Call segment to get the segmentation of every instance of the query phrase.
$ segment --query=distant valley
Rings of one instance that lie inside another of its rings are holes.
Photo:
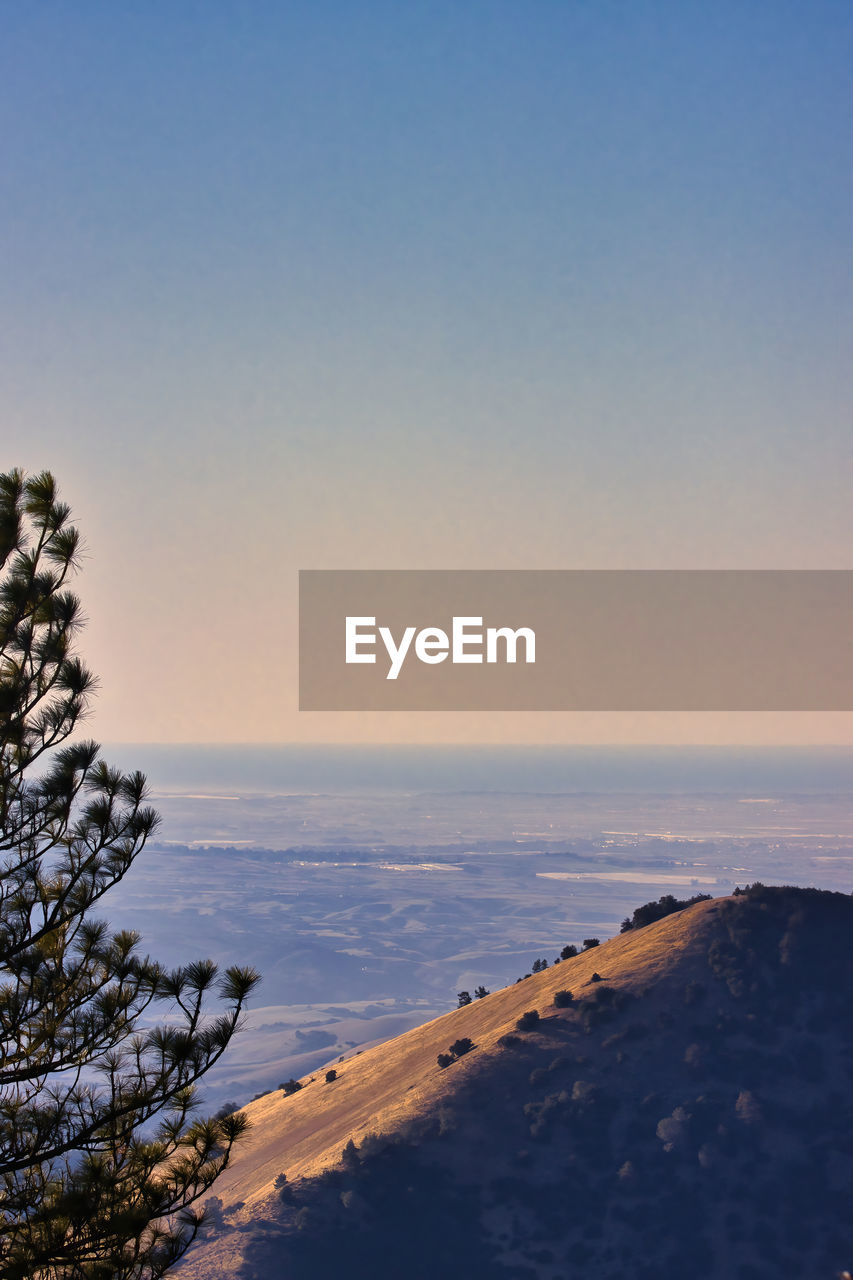
[[[224,793],[154,793],[164,819],[159,841],[147,848],[130,875],[111,895],[112,922],[141,930],[145,949],[171,965],[204,954],[225,963],[253,963],[264,975],[245,1030],[204,1086],[209,1107],[239,1103],[358,1047],[399,1034],[454,1007],[457,990],[503,986],[528,970],[536,957],[552,959],[563,945],[593,934],[611,936],[638,902],[670,892],[683,897],[703,890],[718,895],[755,879],[849,890],[853,885],[853,819],[846,795],[517,793],[251,794]]]

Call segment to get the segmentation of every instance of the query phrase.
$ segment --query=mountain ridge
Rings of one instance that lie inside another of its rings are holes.
[[[181,1275],[198,1280],[215,1275],[256,1276],[324,1275],[293,1268],[323,1236],[377,1244],[383,1233],[365,1191],[383,1160],[428,1180],[448,1157],[469,1197],[468,1224],[475,1220],[482,1274],[554,1278],[611,1274],[608,1253],[626,1253],[628,1237],[642,1233],[642,1223],[615,1226],[612,1205],[629,1201],[636,1168],[660,1168],[666,1177],[697,1134],[693,1163],[707,1174],[718,1155],[757,1129],[763,1106],[774,1119],[779,1106],[774,1078],[796,1053],[821,1060],[822,1080],[845,1090],[850,1076],[838,1064],[849,1053],[849,1029],[833,1030],[834,1013],[811,1030],[801,1008],[809,988],[834,1010],[844,1002],[820,994],[816,976],[833,961],[838,992],[850,991],[850,960],[838,945],[853,923],[853,900],[842,894],[761,886],[734,897],[707,900],[617,937],[333,1066],[338,1076],[327,1084],[322,1071],[289,1098],[277,1091],[245,1107],[255,1129],[215,1187],[214,1221],[181,1267]],[[603,1193],[612,1243],[582,1244],[575,1229],[531,1224],[561,1175],[572,1185],[581,1157],[592,1182],[618,1186]],[[442,1070],[436,1057],[463,1036],[473,1048]],[[772,1038],[774,1026],[785,1028],[775,1067],[755,1037]],[[766,1274],[744,1244],[744,1277]],[[448,1195],[448,1235],[454,1235],[451,1187],[443,1182],[433,1201]],[[532,1031],[517,1031],[518,1018],[533,1009],[540,1017]],[[520,1209],[532,1186],[547,1187],[535,1205]],[[568,988],[575,998],[564,1008],[554,1007],[554,995]],[[650,1275],[667,1276],[665,1261],[652,1258]],[[382,1271],[374,1259],[370,1275],[422,1274],[418,1271]],[[277,1247],[258,1270],[252,1256],[263,1256],[273,1238]],[[848,1243],[837,1241],[838,1264],[848,1261]],[[725,1199],[742,1174],[725,1176]],[[780,974],[791,995],[779,1001]],[[643,1119],[646,1103],[662,1112]],[[505,1180],[503,1194],[490,1186]]]

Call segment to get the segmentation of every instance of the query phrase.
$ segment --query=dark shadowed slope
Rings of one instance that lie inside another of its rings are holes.
[[[700,904],[616,939],[338,1065],[338,1079],[326,1084],[323,1071],[291,1098],[277,1092],[247,1107],[256,1129],[215,1190],[222,1204],[180,1271],[185,1280],[233,1276],[246,1280],[319,1280],[338,1275],[391,1279],[462,1275],[565,1280],[602,1278],[756,1280],[783,1275],[831,1278],[853,1261],[853,1109],[851,1105],[853,961],[853,899],[815,890],[765,889]],[[464,1036],[476,1047],[442,1070],[436,1056]],[[534,1009],[541,1017],[531,1030],[517,1030],[519,1016]],[[554,995],[567,988],[572,1003],[557,1008]]]

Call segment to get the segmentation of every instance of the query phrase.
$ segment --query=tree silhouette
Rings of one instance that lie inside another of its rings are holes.
[[[164,1274],[184,1251],[198,1229],[200,1215],[192,1204],[214,1182],[247,1124],[241,1112],[196,1119],[196,1083],[225,1051],[258,975],[249,969],[231,968],[220,976],[212,961],[200,961],[169,972],[139,952],[136,932],[116,932],[91,914],[103,895],[126,874],[159,819],[146,800],[145,778],[107,767],[91,740],[64,745],[85,712],[96,681],[73,651],[81,620],[80,601],[66,588],[80,557],[80,539],[49,472],[27,478],[18,470],[0,475],[0,1040],[0,1277],[4,1280],[151,1280]],[[210,1013],[207,998],[216,991],[227,1003],[224,1012]],[[163,1008],[164,1021],[156,1026],[151,1015]]]

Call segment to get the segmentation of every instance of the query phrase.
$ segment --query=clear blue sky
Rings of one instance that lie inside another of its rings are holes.
[[[295,714],[295,572],[298,567],[852,567],[853,9],[848,3],[519,3],[458,4],[37,4],[4,8],[1,19],[0,394],[5,464],[53,468],[82,521],[91,553],[80,585],[91,619],[84,648],[104,680],[95,731],[111,739],[222,740],[364,737],[853,740],[853,717],[720,723],[586,718],[385,717],[367,721]]]

